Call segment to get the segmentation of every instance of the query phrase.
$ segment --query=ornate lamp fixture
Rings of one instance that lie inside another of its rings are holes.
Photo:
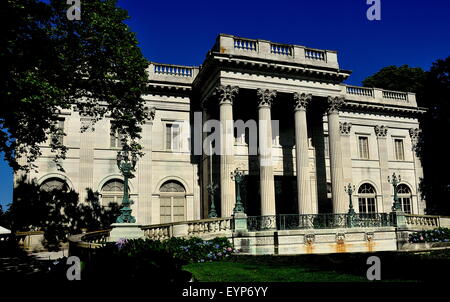
[[[349,207],[348,214],[352,214],[351,215],[355,214],[355,213],[352,202],[352,195],[355,190],[355,186],[354,185],[352,186],[350,182],[347,186],[344,186],[345,193],[346,192],[349,196]]]
[[[131,215],[132,210],[129,206],[133,203],[129,198],[128,184],[128,180],[134,177],[133,172],[135,168],[137,160],[137,156],[135,155],[131,156],[131,160],[128,150],[123,150],[117,153],[117,165],[119,169],[124,177],[124,193],[122,201],[122,206],[120,210],[121,214],[116,220],[117,223],[136,223],[135,217]]]
[[[244,213],[244,209],[243,205],[241,201],[240,188],[240,184],[242,183],[244,175],[242,171],[239,170],[239,168],[237,168],[232,172],[231,173],[231,177],[236,183],[237,192],[236,195],[236,204],[234,209],[233,210],[233,214],[240,213]]]
[[[398,188],[397,190],[398,185],[401,181],[401,177],[400,175],[396,176],[394,172],[391,179],[388,175],[388,182],[392,184],[394,189],[394,203],[392,209],[394,211],[402,211],[402,208],[397,195]]]
[[[217,218],[217,213],[215,208],[214,197],[214,193],[218,186],[217,184],[210,183],[207,187],[207,189],[209,193],[211,205],[209,210],[208,217],[209,218]]]

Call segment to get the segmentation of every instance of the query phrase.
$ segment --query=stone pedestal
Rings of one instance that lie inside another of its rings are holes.
[[[398,228],[406,228],[407,225],[406,220],[405,213],[402,211],[398,211],[398,210],[393,212],[394,216],[395,227],[396,226]]]
[[[144,238],[144,232],[141,228],[141,224],[129,223],[114,223],[111,225],[112,229],[110,235],[108,239],[109,242],[115,242],[122,238],[131,239],[132,239]]]
[[[233,215],[234,223],[234,231],[236,232],[240,232],[247,231],[247,215],[244,213],[236,213]]]

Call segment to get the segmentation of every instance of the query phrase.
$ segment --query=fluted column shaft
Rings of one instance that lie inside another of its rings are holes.
[[[382,126],[375,126],[374,130],[377,137],[378,151],[379,160],[380,166],[380,178],[383,202],[383,208],[377,210],[380,212],[390,212],[392,207],[392,199],[391,192],[392,186],[387,180],[389,173],[388,152],[387,141],[387,137],[388,127],[380,125]]]
[[[151,108],[146,108],[147,118],[145,123],[142,127],[142,135],[141,144],[143,148],[144,155],[138,160],[137,167],[138,194],[137,213],[137,223],[148,225],[152,223],[152,193],[151,185],[152,173],[152,129],[155,112],[155,107]]]
[[[78,190],[79,196],[79,201],[84,202],[87,196],[87,188],[93,188],[94,157],[94,143],[95,139],[94,134],[94,129],[92,125],[92,118],[88,116],[84,116],[82,115],[80,120],[83,131],[80,131],[80,151],[79,174],[79,186]]]
[[[341,137],[339,121],[339,108],[343,105],[344,101],[343,98],[337,97],[329,97],[328,100],[329,105],[328,112],[328,124],[329,140],[331,181],[332,187],[332,195],[333,213],[348,213],[348,202],[345,197],[344,187],[343,166],[341,144]]]
[[[416,183],[416,192],[419,192],[419,188],[420,182],[423,177],[423,169],[422,164],[419,157],[418,157],[416,153],[416,149],[419,138],[421,131],[419,128],[413,128],[409,130],[411,141],[413,154]],[[424,209],[426,208],[426,204],[425,200],[422,199],[420,194],[417,194],[418,204],[417,213],[422,215],[425,214]]]
[[[313,204],[311,196],[310,183],[309,157],[308,134],[307,129],[306,110],[307,106],[311,99],[311,94],[303,94],[294,93],[294,97],[295,105],[294,109],[295,129],[296,159],[297,190],[298,196],[298,204],[299,214],[317,214],[317,207]]]
[[[220,185],[221,207],[221,217],[230,217],[233,213],[233,209],[235,205],[236,198],[235,197],[235,184],[231,177],[231,173],[234,167],[234,134],[233,111],[233,100],[235,95],[238,91],[238,87],[225,86],[221,86],[217,87],[216,92],[219,96],[221,129],[220,134]]]
[[[258,99],[258,128],[259,150],[260,176],[261,209],[261,215],[263,216],[276,214],[274,178],[272,156],[272,144],[271,105],[276,95],[276,91],[257,89]]]

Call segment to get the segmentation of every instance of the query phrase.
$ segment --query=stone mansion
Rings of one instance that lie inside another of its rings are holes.
[[[145,155],[138,160],[134,177],[130,181],[129,187],[133,213],[138,223],[144,225],[204,219],[208,217],[210,198],[207,187],[212,183],[219,185],[214,198],[219,217],[230,217],[236,202],[235,184],[230,175],[237,167],[245,174],[241,189],[245,212],[249,215],[348,213],[349,199],[344,187],[350,183],[356,187],[352,199],[356,213],[390,213],[393,203],[393,188],[387,178],[394,173],[402,176],[397,192],[405,213],[424,214],[425,204],[418,190],[419,179],[423,177],[421,164],[414,151],[419,129],[418,117],[425,110],[418,107],[414,94],[380,89],[350,86],[343,83],[352,73],[339,67],[337,52],[220,34],[201,66],[195,67],[150,63],[148,70],[150,94],[143,96],[149,109],[148,119],[143,126],[141,143]],[[116,164],[117,151],[121,149],[119,137],[110,131],[110,121],[107,117],[96,123],[94,128],[81,133],[80,129],[86,118],[74,109],[61,112],[60,126],[65,132],[64,145],[68,147],[67,157],[62,163],[65,172],[60,172],[53,161],[53,156],[48,145],[42,145],[43,155],[37,160],[38,172],[31,172],[27,177],[35,178],[44,189],[67,187],[76,190],[84,201],[87,187],[98,191],[103,205],[121,201],[124,187],[123,178]],[[237,133],[232,124],[227,124],[220,139],[220,148],[231,148],[231,154],[210,156],[204,152],[200,156],[192,152],[193,140],[190,136],[195,112],[201,112],[203,120],[215,119],[221,121],[254,120],[259,122],[275,120],[279,122],[278,131],[273,131],[272,126],[258,127],[256,139],[270,150],[271,165],[261,165],[263,156],[249,154],[250,132]]]

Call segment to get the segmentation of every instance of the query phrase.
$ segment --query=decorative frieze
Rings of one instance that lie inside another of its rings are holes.
[[[258,106],[261,107],[266,106],[271,107],[274,100],[277,94],[277,91],[275,90],[263,89],[258,88],[257,90],[258,102]]]
[[[294,110],[306,110],[306,109],[310,102],[312,98],[312,94],[300,93],[295,92],[293,95],[294,99]]]
[[[219,98],[219,100],[220,104],[227,103],[232,104],[236,95],[239,91],[239,87],[238,86],[224,85],[218,85],[220,86],[216,87],[215,93]]]
[[[327,110],[328,114],[336,113],[340,112],[339,111],[345,103],[345,98],[342,96],[329,96],[328,99],[328,106]]]
[[[343,135],[350,135],[350,131],[351,131],[352,124],[348,122],[340,122],[339,126],[340,128],[340,133]]]
[[[389,128],[383,125],[378,125],[373,129],[375,129],[375,133],[378,138],[385,138],[387,135],[388,129]]]

